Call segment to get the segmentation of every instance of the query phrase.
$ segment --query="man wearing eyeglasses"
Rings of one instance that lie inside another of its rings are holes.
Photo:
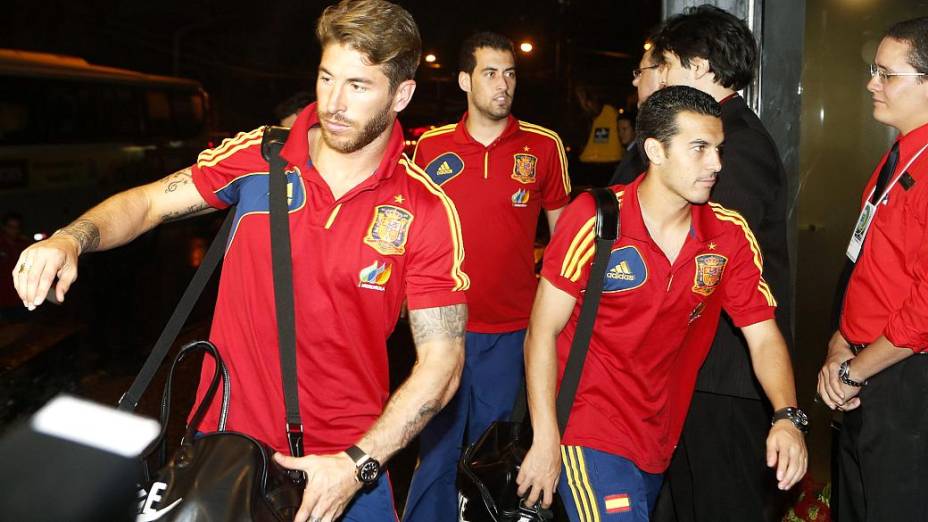
[[[710,94],[721,106],[725,138],[721,169],[711,199],[742,214],[759,241],[764,276],[777,302],[776,321],[788,344],[792,345],[792,297],[787,239],[787,178],[774,140],[738,92],[752,83],[758,59],[757,44],[747,24],[732,14],[711,5],[702,5],[667,19],[654,38],[652,52],[662,66],[658,69],[666,86],[686,85]],[[800,431],[808,422],[803,411],[791,408],[775,411],[765,399],[764,391],[754,378],[747,343],[726,314],[720,322],[709,353],[699,373],[693,398],[679,443],[666,476],[667,486],[654,517],[658,522],[678,522],[732,520],[752,522],[779,520],[777,505],[785,501],[777,488],[778,476],[770,469],[768,432],[772,422],[788,418]]]
[[[838,290],[845,292],[840,302],[839,326],[829,342],[827,356],[818,378],[818,394],[830,408],[845,412],[838,448],[837,502],[831,503],[838,521],[924,520],[928,511],[928,446],[923,439],[928,433],[928,357],[920,356],[928,350],[928,135],[928,16],[897,23],[884,34],[876,55],[867,88],[872,94],[874,119],[899,131],[891,150],[881,160],[863,192],[860,214],[847,250],[848,265]]]
[[[642,105],[652,93],[664,86],[661,80],[659,70],[661,66],[653,59],[649,44],[642,57],[638,68],[633,69],[633,79],[632,84],[637,88],[638,102],[638,108]],[[625,185],[629,184],[648,168],[644,161],[641,152],[633,141],[631,146],[623,156],[620,162],[616,167],[609,185],[621,184]]]

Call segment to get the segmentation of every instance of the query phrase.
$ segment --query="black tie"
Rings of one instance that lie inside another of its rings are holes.
[[[875,205],[878,201],[886,187],[886,185],[893,174],[898,163],[899,151],[898,140],[894,144],[886,161],[881,169],[876,182],[874,192],[870,199],[870,202]]]
[[[895,141],[886,161],[881,169],[877,178],[873,193],[869,200],[870,203],[876,205],[883,193],[889,180],[893,174],[898,163],[899,151],[899,142]],[[844,299],[849,281],[856,263],[846,256],[845,257],[846,262],[838,281],[833,307],[832,325],[834,330],[838,329]],[[862,245],[857,260],[859,261],[863,253]]]

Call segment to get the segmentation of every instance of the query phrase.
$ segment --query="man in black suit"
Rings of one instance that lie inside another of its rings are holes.
[[[710,5],[703,5],[667,19],[654,39],[653,58],[659,60],[661,77],[665,85],[688,85],[708,93],[721,103],[725,139],[720,176],[711,196],[712,200],[743,215],[756,235],[763,257],[763,275],[771,287],[778,303],[777,322],[792,347],[792,295],[787,239],[787,181],[776,145],[759,119],[737,93],[753,80],[757,61],[757,45],[747,25],[730,13]],[[778,494],[773,470],[766,470],[765,439],[773,414],[792,419],[797,425],[806,423],[805,415],[798,410],[772,412],[753,374],[746,342],[728,318],[721,321],[709,355],[699,373],[696,389],[680,441],[667,475],[673,509],[666,509],[668,502],[659,503],[655,520],[752,522],[779,519],[774,512]]]
[[[652,58],[652,53],[649,48],[644,53],[637,68],[633,70],[633,84],[637,90],[639,108],[652,93],[664,86],[660,76],[661,64]],[[640,150],[634,142],[627,150],[619,164],[617,165],[609,185],[622,184],[628,184],[636,178],[647,169]],[[631,125],[634,129],[634,121]]]

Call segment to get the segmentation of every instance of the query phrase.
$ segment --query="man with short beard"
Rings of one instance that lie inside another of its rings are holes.
[[[533,246],[540,212],[544,209],[549,226],[553,231],[556,219],[568,201],[570,188],[564,149],[556,132],[516,119],[510,113],[517,81],[512,42],[501,34],[477,32],[461,45],[458,84],[467,95],[468,110],[459,123],[440,127],[422,135],[412,159],[452,198],[460,215],[467,256],[464,267],[473,284],[467,292],[469,319],[467,326],[465,366],[458,395],[423,431],[420,440],[421,461],[411,484],[404,520],[425,522],[457,520],[456,465],[463,445],[473,442],[492,422],[509,416],[522,380],[522,347],[536,285]]]
[[[56,296],[62,300],[75,277],[79,254],[119,246],[165,221],[236,205],[235,221],[225,258],[210,338],[228,365],[232,393],[227,429],[246,433],[274,447],[279,464],[306,472],[308,479],[297,521],[396,521],[391,488],[379,466],[400,450],[455,393],[462,366],[468,278],[462,271],[463,248],[456,210],[446,195],[403,155],[403,133],[395,115],[410,103],[421,46],[419,31],[407,10],[383,0],[345,0],[324,10],[316,29],[322,52],[316,86],[317,102],[302,110],[280,155],[286,160],[297,344],[298,390],[306,457],[284,457],[289,454],[277,342],[269,235],[268,164],[261,157],[262,128],[242,134],[200,154],[196,164],[156,182],[113,196],[46,240],[23,251],[13,275],[17,291],[29,310],[41,304],[57,274]],[[407,379],[390,398],[386,343],[406,299],[418,361]],[[204,431],[216,430],[220,405],[214,402],[199,428]],[[213,367],[205,362],[197,401],[202,401]]]

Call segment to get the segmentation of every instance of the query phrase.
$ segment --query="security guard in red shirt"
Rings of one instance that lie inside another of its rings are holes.
[[[876,53],[867,89],[872,93],[874,119],[897,130],[899,135],[864,189],[860,214],[847,250],[849,277],[841,304],[839,328],[829,341],[827,357],[818,377],[818,394],[830,408],[845,412],[838,450],[837,502],[832,504],[836,521],[880,521],[925,520],[928,515],[928,496],[924,495],[928,471],[928,452],[923,438],[928,434],[928,357],[922,355],[928,351],[928,38],[928,16],[896,23],[885,34]]]

